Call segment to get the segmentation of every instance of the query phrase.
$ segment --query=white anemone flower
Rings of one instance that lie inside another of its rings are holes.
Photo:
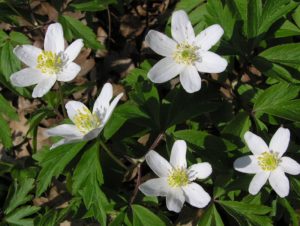
[[[16,46],[14,49],[14,54],[29,68],[25,68],[11,75],[11,82],[14,86],[23,87],[31,86],[37,84],[33,90],[32,97],[41,97],[47,93],[57,81],[67,82],[74,79],[81,69],[81,67],[72,61],[78,56],[83,46],[83,42],[82,39],[78,39],[72,43],[65,49],[63,31],[61,24],[55,23],[49,26],[46,33],[44,43],[44,50],[31,45]]]
[[[224,71],[227,66],[227,60],[208,50],[218,42],[224,32],[221,26],[217,24],[210,26],[201,32],[196,37],[192,25],[187,15],[183,10],[173,12],[171,23],[171,32],[173,40],[162,33],[154,30],[150,30],[145,38],[151,49],[156,52],[156,53],[165,57],[153,66],[148,73],[148,78],[155,83],[163,83],[171,79],[180,74],[180,81],[186,92],[191,93],[201,90],[201,79],[198,72],[209,73],[219,73]]]
[[[251,174],[255,174],[249,186],[249,194],[256,195],[267,181],[268,180],[271,186],[280,197],[286,197],[289,193],[289,181],[285,173],[289,174],[294,175],[300,174],[300,165],[296,161],[291,158],[287,157],[283,157],[283,155],[286,151],[289,144],[290,136],[290,130],[280,127],[273,136],[268,147],[266,143],[258,136],[250,132],[249,131],[245,133],[244,138],[249,148],[253,155],[244,156],[239,158],[235,160],[234,165],[235,170],[245,173]]]
[[[113,111],[120,99],[124,95],[121,93],[115,97],[111,103],[110,102],[113,96],[113,89],[111,83],[106,83],[103,87],[101,92],[94,104],[92,113],[83,103],[76,101],[69,101],[66,105],[67,112],[68,116],[74,124],[63,124],[50,129],[46,130],[45,134],[48,136],[60,136],[64,138],[56,143],[52,145],[51,149],[64,144],[77,142],[80,141],[87,141],[96,138],[100,133],[111,116]]]
[[[180,212],[185,201],[195,207],[202,208],[206,206],[210,201],[211,199],[208,193],[198,184],[193,182],[196,179],[206,179],[212,172],[212,167],[208,162],[194,164],[187,169],[186,153],[187,147],[185,141],[181,140],[177,140],[172,147],[170,159],[170,163],[155,151],[151,150],[148,152],[145,158],[149,166],[159,178],[151,179],[140,185],[139,188],[146,196],[162,196],[166,197],[166,205],[169,211]]]

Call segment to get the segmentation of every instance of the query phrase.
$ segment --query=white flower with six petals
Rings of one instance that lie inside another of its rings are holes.
[[[37,84],[33,90],[32,97],[41,97],[47,93],[57,81],[67,82],[74,79],[81,69],[81,67],[75,63],[73,61],[79,54],[83,45],[82,39],[78,39],[71,44],[65,49],[63,31],[61,24],[55,23],[49,26],[45,35],[44,50],[31,45],[24,45],[15,47],[14,50],[15,55],[25,64],[29,67],[12,74],[10,78],[13,85],[19,87],[25,87]]]
[[[171,29],[173,40],[161,33],[154,30],[150,30],[145,38],[151,49],[156,52],[156,53],[165,57],[153,66],[148,73],[148,78],[155,83],[163,83],[173,78],[180,73],[180,81],[183,87],[188,93],[192,93],[201,90],[201,79],[198,72],[209,73],[219,73],[224,71],[227,66],[227,60],[208,50],[218,42],[224,32],[222,28],[217,24],[210,26],[195,36],[192,25],[187,15],[182,9],[174,12],[172,16]]]
[[[166,204],[169,211],[180,212],[185,201],[195,207],[202,208],[206,206],[210,201],[211,199],[208,193],[198,184],[193,182],[196,179],[206,179],[212,172],[212,167],[208,162],[194,164],[187,169],[186,154],[187,147],[185,141],[181,140],[177,140],[174,144],[171,151],[170,163],[155,151],[150,150],[145,157],[148,165],[159,178],[151,179],[140,185],[139,188],[145,195],[152,196],[162,196],[166,197]]]
[[[286,197],[289,193],[289,181],[285,174],[286,173],[293,175],[300,174],[300,164],[294,160],[288,157],[282,157],[286,151],[289,144],[290,136],[290,130],[280,127],[273,136],[268,147],[266,143],[258,136],[249,131],[245,133],[244,138],[249,148],[253,155],[244,156],[239,158],[235,160],[234,165],[234,169],[244,173],[255,174],[249,186],[249,193],[254,195],[258,193],[262,187],[268,180],[271,186],[280,197]]]
[[[94,104],[92,113],[83,103],[76,101],[70,101],[66,104],[67,114],[74,124],[63,124],[50,129],[46,130],[45,135],[50,136],[60,136],[64,138],[56,143],[52,145],[51,149],[64,144],[77,142],[80,141],[87,141],[96,138],[100,133],[109,119],[113,111],[120,99],[124,95],[121,93],[115,97],[111,103],[110,102],[113,96],[113,89],[111,83],[106,83],[103,87],[101,92]]]

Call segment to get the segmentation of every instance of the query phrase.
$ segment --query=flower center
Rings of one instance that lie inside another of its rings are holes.
[[[177,45],[176,49],[173,54],[173,58],[176,63],[181,64],[191,65],[192,64],[196,61],[200,59],[200,58],[197,53],[197,51],[199,48],[199,47],[191,45],[186,42],[184,42],[182,43]]]
[[[278,157],[278,153],[270,152],[264,152],[256,159],[258,159],[258,163],[262,170],[267,171],[272,171],[276,169],[280,161],[280,159]]]
[[[42,51],[42,52],[37,58],[37,69],[38,69],[43,73],[52,75],[57,73],[61,70],[63,63],[62,57],[61,57],[59,53],[58,55],[50,51]]]
[[[168,184],[172,187],[178,187],[185,186],[189,183],[189,179],[187,173],[188,172],[184,169],[178,168],[174,168],[169,175],[167,181],[168,179]]]
[[[92,130],[97,128],[101,125],[101,121],[96,114],[91,114],[91,113],[88,108],[83,108],[77,111],[79,112],[75,115],[73,120],[76,126],[81,132],[85,134]]]

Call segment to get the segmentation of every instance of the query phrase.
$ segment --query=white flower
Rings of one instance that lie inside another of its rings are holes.
[[[66,105],[67,112],[69,117],[75,125],[70,124],[66,124],[60,125],[50,129],[46,130],[45,134],[48,136],[60,136],[64,138],[53,145],[52,145],[51,149],[64,144],[77,142],[82,140],[87,141],[96,138],[102,130],[109,119],[113,111],[120,99],[123,95],[123,93],[119,94],[110,104],[110,102],[113,96],[113,89],[111,83],[106,83],[103,87],[101,92],[94,104],[92,113],[83,103],[76,101],[69,101]]]
[[[146,195],[151,196],[166,196],[166,204],[169,211],[180,212],[185,201],[195,207],[202,208],[206,206],[210,201],[211,199],[209,195],[201,186],[196,183],[192,182],[196,179],[203,179],[208,177],[212,173],[212,169],[210,163],[198,163],[187,168],[186,155],[186,148],[187,150],[186,142],[182,140],[177,140],[173,145],[170,158],[170,163],[156,152],[152,150],[149,151],[146,156],[146,161],[150,167],[159,178],[151,179],[140,185],[139,189]]]
[[[207,28],[195,36],[193,28],[188,18],[187,14],[184,11],[180,10],[173,13],[171,24],[171,32],[174,40],[159,32],[152,30],[150,30],[146,37],[146,41],[152,50],[165,57],[152,67],[148,74],[150,80],[155,83],[163,83],[173,78],[180,73],[180,81],[183,87],[189,94],[200,90],[201,86],[201,79],[198,72],[211,73],[219,73],[224,71],[227,66],[227,61],[218,55],[208,50],[219,41],[224,32],[220,25],[215,24]]]
[[[47,93],[52,87],[56,81],[56,80],[66,82],[74,79],[81,69],[81,67],[75,63],[73,61],[80,52],[83,45],[82,39],[78,39],[75,41],[65,49],[63,31],[61,24],[56,23],[49,26],[45,36],[44,47],[44,51],[32,45],[25,45],[14,47],[14,54],[25,64],[29,67],[12,74],[10,78],[13,85],[19,87],[25,87],[37,84],[33,90],[32,97],[41,97]]]
[[[246,156],[238,158],[234,163],[234,167],[236,170],[244,173],[255,174],[249,186],[249,193],[254,195],[258,193],[262,187],[268,180],[271,186],[280,197],[286,197],[289,193],[289,181],[285,174],[286,173],[293,175],[300,174],[300,165],[294,160],[288,157],[281,157],[286,152],[289,142],[290,138],[290,134],[289,129],[279,128],[273,136],[268,147],[266,143],[258,136],[250,132],[249,131],[245,133],[244,138],[249,148],[253,155]]]

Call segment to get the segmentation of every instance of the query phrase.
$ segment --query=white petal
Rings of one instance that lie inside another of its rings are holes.
[[[57,74],[57,80],[60,81],[67,82],[73,80],[77,75],[80,72],[81,68],[80,66],[75,63],[71,62],[67,64],[59,74]]]
[[[158,54],[164,56],[172,56],[173,53],[176,47],[177,43],[162,33],[154,30],[150,30],[146,36],[145,41],[149,44],[150,48]]]
[[[103,124],[105,125],[110,118],[113,112],[119,101],[122,98],[123,94],[124,93],[119,93],[121,94],[118,94],[110,104],[105,114],[105,116],[103,120]]]
[[[262,187],[266,182],[270,174],[269,172],[262,171],[256,174],[255,175],[250,183],[249,188],[249,193],[253,195],[255,195],[259,192]]]
[[[186,169],[187,165],[186,158],[186,154],[187,146],[185,141],[183,140],[178,140],[174,142],[171,152],[170,160],[170,164],[175,168],[179,168]]]
[[[176,76],[181,73],[185,66],[180,64],[175,63],[173,59],[168,57],[167,57],[165,58],[164,58],[158,62],[152,67],[148,73],[148,77],[152,82],[157,83],[163,83],[170,80]]]
[[[282,169],[279,166],[276,170],[272,171],[269,178],[269,182],[271,186],[280,197],[286,197],[289,193],[289,181]]]
[[[193,28],[186,12],[182,10],[177,10],[179,11],[175,11],[172,15],[171,24],[171,29],[172,37],[179,43],[183,42],[184,41],[189,41],[187,42],[191,44],[194,42],[195,36]]]
[[[171,164],[170,166],[169,162],[156,152],[154,150],[150,150],[146,155],[146,161],[149,166],[156,175],[160,177],[168,177],[169,173],[172,169]]]
[[[78,101],[70,101],[65,105],[67,112],[68,116],[74,123],[74,116],[78,114],[78,112],[82,111],[86,112],[85,111],[89,112],[89,109],[82,103]]]
[[[141,190],[141,192],[148,196],[167,196],[167,194],[169,190],[169,184],[168,186],[167,178],[154,178],[156,179],[151,179],[145,182],[139,186],[139,190]]]
[[[286,151],[289,144],[290,138],[290,133],[289,129],[287,129],[280,127],[273,136],[270,142],[269,147],[269,148],[271,151],[279,153],[279,157],[281,157]]]
[[[75,143],[81,141],[82,141],[82,137],[75,137],[73,138],[66,138],[62,139],[54,144],[52,145],[50,149],[53,149],[59,146],[66,144]]]
[[[32,96],[33,98],[40,97],[41,97],[47,93],[53,86],[56,81],[56,76],[50,76],[45,79],[41,80],[35,87],[33,91]]]
[[[228,63],[227,62],[225,59],[214,53],[209,51],[205,51],[207,52],[201,52],[200,56],[202,60],[195,62],[195,65],[197,69],[199,72],[208,73],[219,73],[223,72],[226,68]]]
[[[300,164],[291,158],[289,157],[282,157],[280,160],[280,164],[279,164],[281,168],[282,168],[284,172],[292,175],[296,175],[300,174]]]
[[[195,44],[201,48],[201,49],[206,51],[208,50],[214,45],[218,42],[224,33],[224,31],[223,29],[220,25],[216,24],[215,24],[208,27],[197,35],[195,40]]]
[[[26,68],[12,74],[10,78],[11,82],[14,86],[20,87],[24,87],[33,85],[39,83],[44,77],[39,70],[32,68]]]
[[[178,212],[176,213],[180,212],[183,206],[185,199],[183,192],[184,191],[180,188],[175,188],[177,189],[170,189],[170,190],[167,195],[166,200],[167,209],[171,211]]]
[[[45,133],[46,136],[61,136],[67,138],[78,137],[82,136],[82,134],[77,128],[75,125],[67,124],[63,124],[46,130]]]
[[[205,162],[201,163],[198,163],[191,166],[188,169],[189,180],[192,181],[196,179],[204,179],[211,175],[212,171],[212,167],[209,163]]]
[[[264,152],[269,152],[269,149],[267,145],[262,138],[249,131],[247,131],[244,135],[245,142],[246,142],[248,147],[250,150],[254,155],[258,155]]]
[[[196,67],[192,66],[187,66],[180,74],[180,81],[182,85],[186,92],[191,93],[193,93],[199,91],[201,88],[201,79]]]
[[[103,128],[103,126],[100,127],[95,129],[94,129],[90,131],[86,134],[84,135],[83,140],[87,141],[91,140],[95,138],[99,135]]]
[[[57,54],[63,51],[64,51],[64,42],[63,29],[60,23],[56,23],[49,25],[45,36],[44,46],[44,50],[53,52]]]
[[[84,45],[83,41],[82,39],[78,39],[73,42],[66,48],[65,52],[64,52],[67,57],[68,61],[69,62],[70,62],[74,61],[79,54]]]
[[[102,112],[103,110],[107,110],[109,106],[109,104],[113,96],[113,88],[111,84],[109,83],[105,83],[99,95],[94,104],[93,109],[93,113]]]
[[[239,158],[234,161],[234,169],[240,172],[251,174],[255,174],[261,171],[259,166],[258,163],[257,158],[253,155],[247,155],[249,156],[244,156]]]
[[[182,187],[185,196],[185,200],[191,205],[198,208],[202,208],[206,206],[207,206],[211,199],[210,195],[198,184],[196,183],[191,183],[186,186]]]
[[[24,45],[20,46],[16,46],[13,51],[16,56],[25,64],[31,67],[35,67],[37,64],[37,60],[38,56],[42,53],[42,50],[34,46],[30,45]]]

